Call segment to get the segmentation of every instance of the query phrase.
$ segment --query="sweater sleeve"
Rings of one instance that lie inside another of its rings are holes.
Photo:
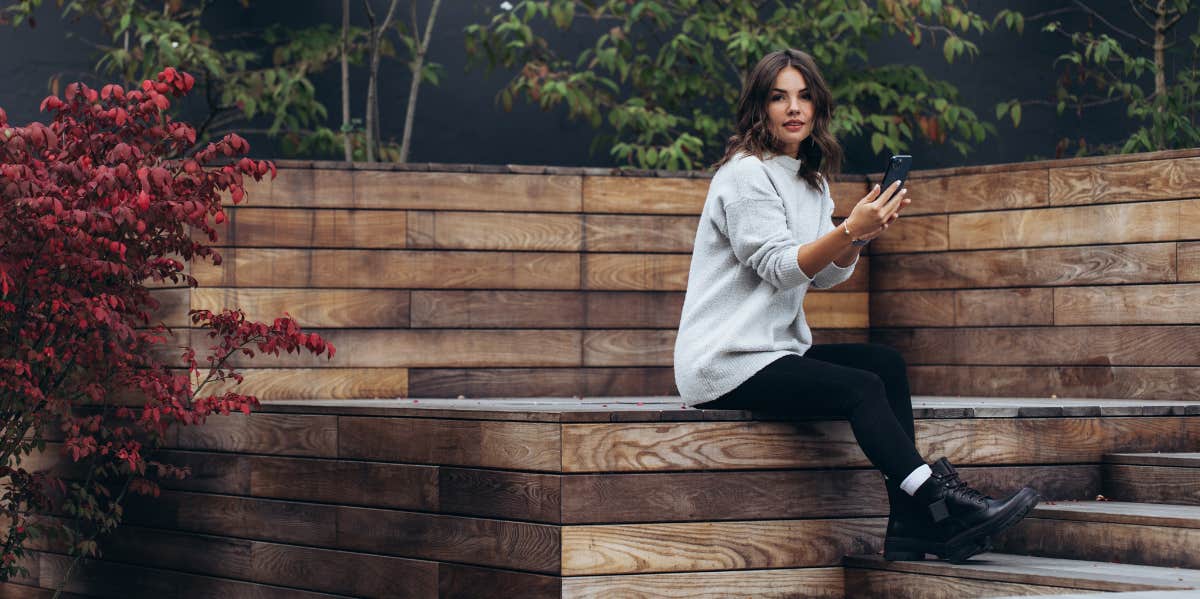
[[[824,289],[831,288],[845,281],[851,276],[858,261],[858,256],[852,263],[845,267],[838,266],[835,262],[831,262],[814,276],[812,284],[813,288]],[[824,208],[818,236],[822,236],[833,230],[832,216],[834,209],[834,204],[829,189],[827,182],[824,187]]]
[[[800,269],[797,259],[799,247],[788,228],[782,197],[777,193],[762,164],[755,160],[744,160],[734,172],[734,195],[724,202],[726,232],[735,255],[739,262],[755,271],[761,278],[777,288],[790,288],[809,283],[813,280]]]

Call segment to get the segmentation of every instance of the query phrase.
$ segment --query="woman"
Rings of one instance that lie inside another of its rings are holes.
[[[802,51],[786,50],[765,55],[747,79],[737,107],[736,130],[710,186],[696,238],[674,359],[676,381],[685,402],[696,407],[769,411],[804,418],[847,418],[864,455],[883,473],[891,507],[883,554],[888,560],[923,559],[927,552],[957,563],[990,548],[990,537],[1021,520],[1038,501],[1037,493],[1027,486],[1004,500],[995,500],[965,485],[945,457],[928,465],[916,449],[911,402],[904,361],[894,349],[872,344],[814,344],[801,306],[808,287],[829,288],[850,278],[863,245],[885,232],[911,200],[898,184],[881,190],[878,185],[862,198],[839,227],[832,224],[833,205],[828,183],[842,162],[840,145],[829,132],[833,98],[811,57]]]

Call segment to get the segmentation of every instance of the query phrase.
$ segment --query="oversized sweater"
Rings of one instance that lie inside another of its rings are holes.
[[[829,288],[848,279],[858,260],[843,269],[833,262],[811,277],[797,265],[798,248],[833,230],[832,216],[834,205],[826,183],[818,192],[797,175],[800,160],[785,155],[770,155],[762,159],[741,154],[720,167],[712,178],[697,230],[683,309],[674,351],[674,373],[684,404],[693,405],[721,397],[775,360],[788,354],[803,355],[812,345],[812,335],[802,308],[808,287]]]

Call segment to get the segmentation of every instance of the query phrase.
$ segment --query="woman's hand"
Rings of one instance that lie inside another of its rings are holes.
[[[900,210],[911,202],[911,198],[906,197],[907,189],[900,189],[900,182],[896,182],[883,191],[877,185],[865,196],[858,202],[844,223],[856,238],[862,240],[871,240],[881,234],[898,218]]]

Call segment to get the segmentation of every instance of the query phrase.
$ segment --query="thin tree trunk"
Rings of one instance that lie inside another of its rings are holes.
[[[342,127],[344,146],[344,159],[348,162],[353,161],[351,142],[349,72],[349,64],[348,60],[349,44],[350,0],[343,0],[343,17],[341,59]]]
[[[382,37],[388,28],[393,17],[398,0],[392,0],[387,14],[379,27],[375,28],[374,14],[370,6],[370,0],[364,0],[370,26],[370,36],[369,43],[370,57],[366,112],[366,128],[367,138],[366,143],[367,161],[372,162],[376,160],[376,150],[379,144],[378,105],[377,89],[378,69],[381,58],[380,50]]]
[[[412,78],[406,112],[399,162],[404,163],[408,162],[415,111],[422,74],[423,63],[428,49],[435,20],[441,0],[434,0],[423,37],[417,46],[417,54],[411,64]],[[420,32],[415,29],[416,13],[416,5],[414,0],[413,6],[414,28],[413,37],[419,36]]]

